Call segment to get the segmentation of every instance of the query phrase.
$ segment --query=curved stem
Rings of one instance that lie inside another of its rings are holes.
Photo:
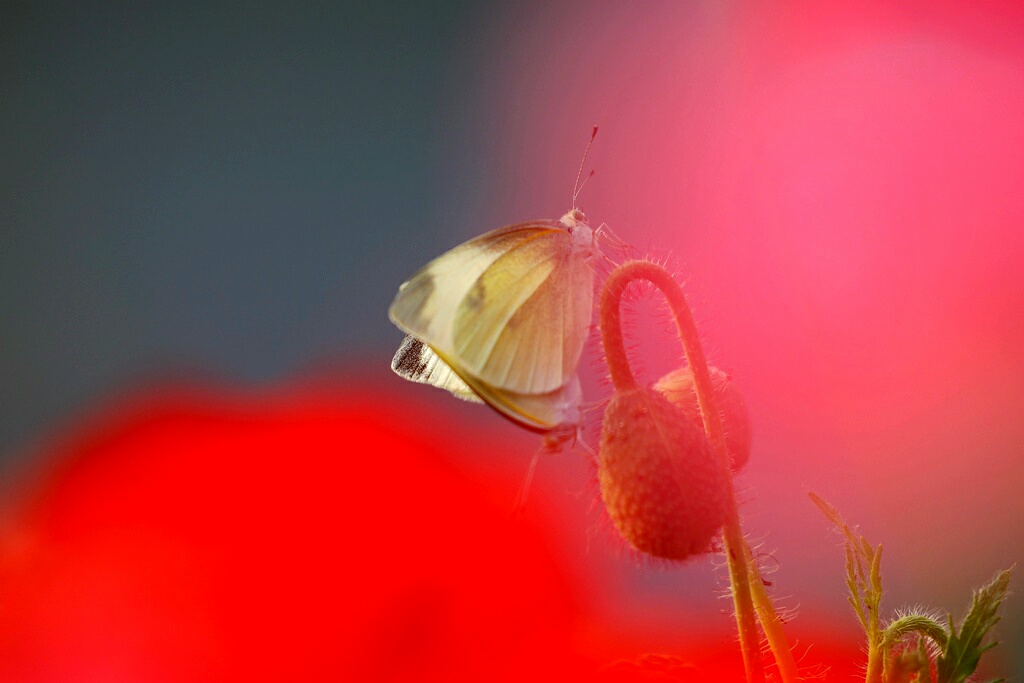
[[[631,280],[626,277],[616,277],[631,261],[615,270],[606,282],[602,292],[600,304],[600,327],[602,338],[602,343],[611,380],[616,389],[621,391],[636,387],[636,381],[631,371],[622,336],[621,310],[620,303],[621,297]]]
[[[714,407],[711,379],[694,320],[681,289],[668,272],[656,264],[645,261],[630,261],[616,268],[609,277],[602,292],[600,307],[600,323],[603,343],[612,381],[618,390],[635,387],[636,381],[629,367],[621,334],[620,300],[628,284],[635,280],[645,280],[657,287],[665,297],[673,314],[687,361],[694,375],[694,383],[706,434],[729,477],[727,518],[722,528],[740,644],[748,683],[764,682],[763,664],[760,657],[756,615],[751,593],[748,551],[742,532],[732,479],[730,460],[719,413]]]

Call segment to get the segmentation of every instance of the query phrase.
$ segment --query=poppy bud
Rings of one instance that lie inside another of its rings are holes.
[[[744,398],[726,373],[709,365],[714,401],[719,409],[733,473],[739,472],[749,460],[751,445],[751,429],[748,411]],[[654,384],[653,388],[661,393],[679,408],[703,431],[703,424],[691,369],[687,366],[669,372]]]
[[[598,461],[598,475],[602,497],[614,525],[636,550],[661,558],[679,560],[710,551],[713,538],[726,519],[729,502],[729,477],[702,429],[679,408],[654,389],[634,385],[617,391],[604,412]]]

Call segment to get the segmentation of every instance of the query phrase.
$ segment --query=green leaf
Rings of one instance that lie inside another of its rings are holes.
[[[814,492],[807,493],[812,501],[843,535],[846,556],[847,586],[850,592],[849,600],[866,634],[868,649],[867,680],[871,683],[882,679],[884,651],[879,620],[879,609],[883,592],[882,588],[880,566],[883,546],[874,547],[854,528],[849,526],[835,508]]]
[[[968,611],[962,622],[958,633],[950,616],[949,637],[943,652],[936,660],[938,679],[938,683],[963,683],[975,670],[984,651],[995,646],[995,641],[982,646],[983,640],[989,631],[1000,620],[996,613],[1007,593],[1010,577],[1010,570],[1003,570],[995,575],[992,581],[980,589],[975,591]]]

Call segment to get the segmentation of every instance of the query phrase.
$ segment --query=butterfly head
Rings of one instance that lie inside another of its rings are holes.
[[[559,222],[570,236],[574,250],[579,251],[589,251],[596,248],[593,229],[590,226],[584,213],[579,208],[574,208],[562,216]]]
[[[582,224],[587,225],[587,218],[583,212],[579,209],[574,207],[573,209],[568,212],[562,217],[561,222],[568,227],[578,224]]]

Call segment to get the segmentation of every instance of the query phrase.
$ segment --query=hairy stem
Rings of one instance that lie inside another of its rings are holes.
[[[882,683],[883,678],[882,635],[880,624],[879,612],[881,596],[881,580],[880,575],[881,545],[878,548],[871,557],[871,561],[869,579],[872,590],[866,594],[865,605],[868,612],[868,621],[867,636],[869,645],[868,662],[865,683]]]
[[[782,628],[782,623],[765,589],[757,564],[747,547],[747,561],[752,598],[758,617],[779,670],[782,683],[795,683],[800,680],[795,660]]]

